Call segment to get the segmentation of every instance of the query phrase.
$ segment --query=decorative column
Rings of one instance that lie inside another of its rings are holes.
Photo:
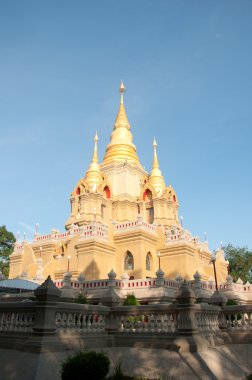
[[[81,290],[83,288],[83,284],[85,280],[85,278],[83,272],[81,272],[79,276],[77,278],[78,282],[79,282]]]
[[[176,299],[178,303],[178,320],[177,329],[179,334],[186,335],[190,335],[198,332],[198,328],[197,323],[195,316],[195,308],[196,296],[192,288],[190,288],[185,279],[179,290]]]
[[[164,272],[159,268],[157,272],[156,273],[156,286],[164,286]]]
[[[103,305],[111,307],[116,306],[117,306],[120,304],[121,300],[120,296],[118,295],[118,291],[116,291],[116,278],[117,274],[115,273],[113,269],[108,273],[108,279],[109,277],[108,284],[108,290],[104,295],[102,299],[102,301]],[[111,318],[110,325],[112,326],[114,323],[114,321],[112,321],[112,315],[111,313]]]
[[[116,278],[117,274],[115,273],[113,269],[108,273],[108,278],[109,278],[108,282],[108,286],[111,287],[115,287],[116,285]]]
[[[175,279],[177,281],[179,285],[180,288],[182,284],[184,279],[183,278],[180,274],[178,274]]]
[[[76,299],[77,293],[77,289],[72,288],[71,283],[72,272],[68,272],[64,274],[63,282],[63,286],[61,288],[61,299],[66,302],[72,302],[75,297]]]
[[[66,272],[64,275],[63,281],[63,285],[62,288],[71,288],[71,281],[72,273],[70,272]]]

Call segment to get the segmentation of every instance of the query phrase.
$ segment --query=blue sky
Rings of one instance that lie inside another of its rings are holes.
[[[172,184],[177,193],[185,227],[202,239],[206,230],[212,250],[222,241],[252,248],[251,220],[252,208],[251,196],[252,180],[251,169],[252,73],[251,24],[252,1],[237,1],[168,0],[158,1],[44,1],[1,1],[0,6],[0,154],[1,165],[0,190],[0,223],[15,233],[26,231],[31,239],[33,226],[39,221],[41,233],[49,232],[52,227],[64,230],[64,223],[69,214],[69,196],[79,178],[84,175],[90,162],[95,131],[99,134],[99,159],[103,157],[119,105],[119,85],[122,78],[126,86],[125,103],[139,157],[148,171],[152,163],[152,142],[155,135],[158,145],[158,157],[167,185]]]

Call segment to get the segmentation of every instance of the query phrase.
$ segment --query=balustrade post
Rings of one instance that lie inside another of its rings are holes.
[[[109,278],[108,282],[108,286],[111,287],[115,287],[116,285],[116,278],[117,274],[115,273],[113,269],[108,273],[108,278]]]
[[[226,279],[227,283],[227,291],[233,291],[233,278],[229,273]]]
[[[202,290],[201,289],[201,276],[197,270],[196,272],[193,277],[194,277],[194,289],[198,291]]]
[[[156,273],[156,286],[164,286],[164,272],[159,268],[157,272]]]
[[[54,334],[56,331],[55,318],[57,307],[57,303],[60,297],[60,290],[56,287],[52,281],[50,275],[44,282],[44,283],[37,288],[34,292],[34,294],[36,297],[36,314],[35,323],[33,327],[33,332],[37,334]]]
[[[198,328],[196,319],[195,314],[195,308],[196,296],[192,288],[190,288],[185,280],[184,281],[179,290],[176,299],[178,303],[178,313],[177,330],[179,334],[184,334],[189,335],[193,334],[198,333]]]

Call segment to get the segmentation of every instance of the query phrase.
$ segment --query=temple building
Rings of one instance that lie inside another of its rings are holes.
[[[202,280],[209,280],[213,275],[213,267],[210,262],[212,253],[209,249],[207,241],[202,242],[183,227],[182,219],[178,218],[179,202],[176,192],[171,185],[166,186],[159,164],[157,152],[157,142],[153,140],[153,160],[152,169],[149,174],[139,161],[124,103],[125,86],[121,82],[120,91],[120,105],[103,160],[99,163],[98,154],[98,134],[94,138],[94,148],[90,164],[85,175],[74,187],[70,197],[70,214],[65,224],[66,231],[62,233],[55,229],[46,235],[40,235],[36,229],[32,242],[17,240],[10,262],[10,271],[9,278],[22,278],[41,282],[50,274],[55,282],[62,280],[66,272],[71,272],[73,280],[81,275],[87,280],[106,279],[112,268],[118,278],[143,279],[157,277],[156,271],[162,269],[165,278],[174,279],[179,276],[191,280],[196,271],[200,273]],[[226,282],[228,263],[224,258],[223,251],[219,250],[216,256],[216,271],[219,282]]]

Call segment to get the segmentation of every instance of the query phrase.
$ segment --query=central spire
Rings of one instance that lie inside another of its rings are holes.
[[[121,104],[123,104],[123,94],[125,91],[125,87],[122,81],[121,82],[120,88],[121,98]]]
[[[110,143],[108,144],[102,165],[113,162],[129,162],[137,164],[140,164],[136,152],[136,148],[132,141],[133,139],[132,135],[130,131],[130,124],[127,117],[124,105],[124,97],[125,87],[122,81],[120,87],[120,103],[119,108],[116,119],[114,124],[113,131],[110,137]]]
[[[126,127],[124,128],[130,129],[130,125],[127,117],[124,105],[124,97],[123,95],[125,91],[125,87],[122,81],[121,80],[120,91],[121,97],[120,104],[118,112],[114,126],[114,130],[121,127]]]

